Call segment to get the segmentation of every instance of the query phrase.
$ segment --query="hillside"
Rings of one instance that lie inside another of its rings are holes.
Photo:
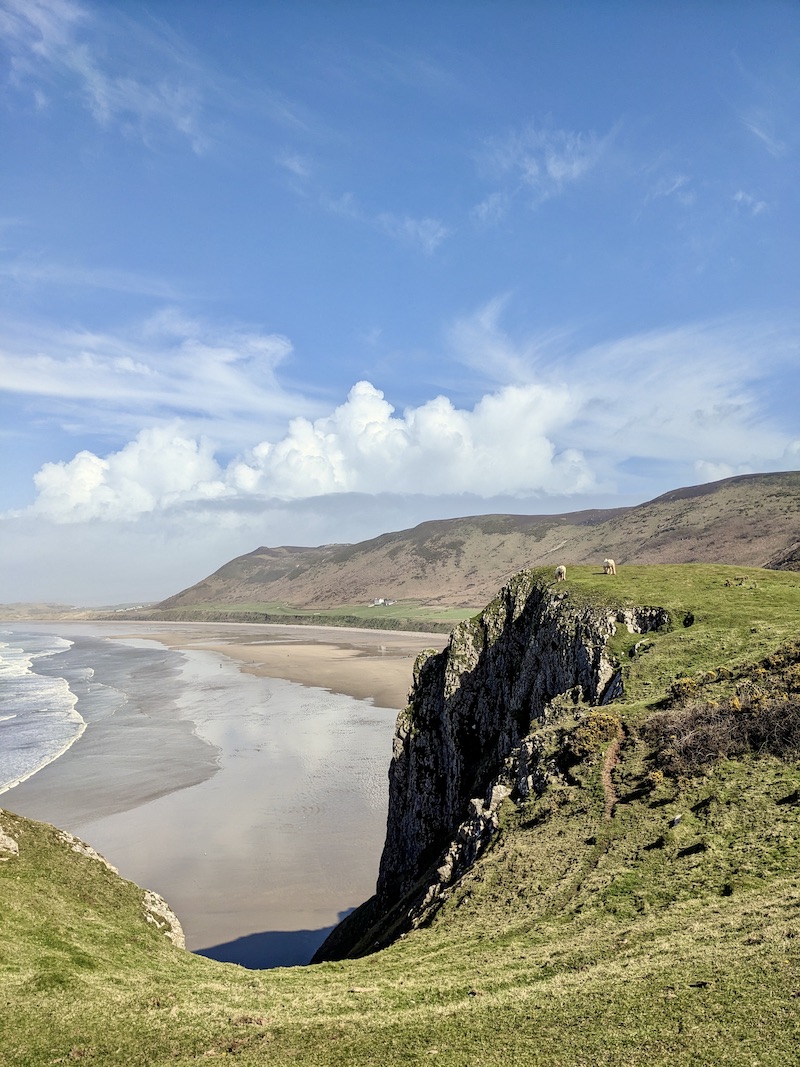
[[[157,608],[175,615],[198,609],[216,612],[233,609],[272,612],[293,609],[312,611],[365,604],[379,597],[439,609],[451,607],[478,608],[493,596],[498,587],[523,566],[590,563],[599,566],[607,555],[621,564],[726,563],[731,565],[798,569],[798,534],[800,530],[800,471],[740,477],[673,491],[637,507],[540,516],[492,515],[427,522],[409,530],[386,534],[358,544],[303,547],[260,548],[228,563],[206,579],[162,602]]]
[[[365,956],[283,971],[253,972],[194,956],[174,946],[145,914],[142,892],[48,828],[0,811],[0,986],[0,1048],[8,1064],[86,1063],[139,1065],[190,1064],[233,1055],[242,1066],[440,1064],[446,1067],[717,1064],[785,1067],[800,1048],[800,834],[797,817],[800,806],[800,576],[789,571],[676,565],[624,568],[616,579],[598,575],[596,566],[571,566],[566,583],[552,587],[549,569],[520,575],[471,625],[460,627],[447,659],[423,658],[418,667],[417,697],[399,726],[440,749],[427,719],[441,678],[446,700],[469,692],[476,708],[499,685],[514,715],[536,690],[559,708],[556,718],[543,717],[538,749],[545,775],[530,775],[534,789],[513,789],[497,802],[495,830],[475,862],[452,880],[430,910],[397,941],[384,925],[386,949]],[[471,775],[486,773],[463,719],[447,741]],[[582,646],[596,649],[577,676],[581,693],[556,693]],[[545,615],[552,623],[534,661],[524,659],[525,632],[538,633]],[[623,687],[591,686],[591,673],[605,660],[618,675]],[[658,627],[637,635],[618,619],[647,618]],[[384,872],[412,869],[392,846]],[[597,645],[594,619],[618,620]]]

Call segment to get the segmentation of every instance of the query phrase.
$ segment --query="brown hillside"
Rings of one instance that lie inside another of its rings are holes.
[[[590,563],[612,556],[619,565],[703,562],[797,570],[800,527],[800,472],[743,476],[673,491],[636,507],[541,516],[519,515],[489,515],[427,522],[408,530],[387,534],[353,545],[330,545],[314,548],[265,546],[229,562],[203,581],[161,603],[160,608],[183,608],[206,605],[281,603],[299,608],[318,608],[368,602],[377,597],[418,601],[432,605],[477,607],[485,603],[509,576],[525,566]]]

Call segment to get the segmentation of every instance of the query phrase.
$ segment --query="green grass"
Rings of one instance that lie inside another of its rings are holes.
[[[260,623],[357,627],[377,629],[447,632],[458,622],[474,613],[473,608],[443,608],[426,605],[415,601],[400,601],[393,605],[368,606],[363,604],[343,604],[334,608],[304,609],[277,602],[227,603],[206,603],[159,610],[146,610],[130,615],[135,618],[171,621],[239,621],[245,623]]]
[[[787,638],[800,634],[800,573],[696,564],[692,565],[620,567],[617,576],[603,576],[596,567],[569,567],[567,580],[559,586],[573,597],[596,600],[599,596],[618,606],[636,605],[665,607],[672,615],[672,628],[667,632],[647,635],[648,650],[633,658],[627,654],[641,638],[621,627],[611,646],[622,664],[628,703],[649,703],[663,696],[674,679],[723,666],[731,667],[760,658]]]
[[[473,613],[473,609],[465,608],[443,608],[425,605],[415,601],[400,601],[390,605],[343,604],[334,608],[310,609],[300,609],[281,603],[255,603],[228,605],[222,603],[218,604],[198,605],[198,609],[205,608],[212,611],[259,612],[276,615],[300,615],[311,620],[345,617],[371,620],[376,619],[400,619],[407,620],[456,622],[468,617]]]
[[[800,632],[800,575],[694,566],[621,568],[617,579],[598,576],[592,568],[570,567],[564,589],[571,598],[662,605],[672,612],[672,629],[648,636],[649,650],[630,657],[634,639],[619,631],[614,646],[625,671],[627,699],[614,707],[627,728],[615,777],[618,800],[612,820],[605,819],[599,752],[575,768],[574,784],[555,787],[533,802],[503,807],[501,832],[476,866],[457,885],[431,924],[369,958],[281,971],[250,972],[177,951],[141,915],[141,891],[59,843],[52,829],[2,813],[0,825],[20,842],[20,855],[0,865],[0,1063],[194,1064],[230,1058],[239,1064],[301,1065],[436,1064],[457,1067],[540,1065],[784,1065],[795,1062],[800,1044],[800,802],[800,764],[755,752],[682,779],[650,778],[652,754],[639,727],[678,676],[698,676],[724,665],[745,668]],[[724,585],[734,577],[745,577],[745,585]]]

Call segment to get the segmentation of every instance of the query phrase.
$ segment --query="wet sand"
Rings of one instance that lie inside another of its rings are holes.
[[[92,844],[129,878],[164,895],[184,923],[188,948],[255,967],[305,962],[338,919],[373,893],[385,828],[388,770],[396,711],[405,705],[414,659],[421,648],[444,646],[446,636],[323,628],[190,624],[91,625],[82,631],[113,639],[112,651],[162,649],[164,666],[130,682],[129,700],[111,718],[92,724],[67,753],[3,797],[4,807],[60,825]],[[51,630],[70,637],[69,626],[54,623]]]
[[[424,648],[443,648],[447,642],[447,635],[363,629],[307,626],[178,624],[146,631],[147,623],[130,635],[157,641],[175,650],[196,649],[231,657],[248,673],[282,679],[307,686],[320,687],[361,700],[370,699],[378,706],[400,709],[406,705],[415,656]]]

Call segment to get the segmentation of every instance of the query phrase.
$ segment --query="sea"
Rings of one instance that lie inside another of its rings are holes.
[[[0,806],[69,831],[99,850],[128,879],[164,895],[183,923],[188,948],[219,960],[256,968],[305,964],[338,919],[373,894],[385,828],[388,794],[387,776],[396,711],[347,696],[243,671],[237,662],[207,650],[171,649],[142,635],[120,637],[115,624],[0,622]]]
[[[0,624],[0,794],[23,782],[65,753],[83,734],[88,724],[112,716],[128,702],[136,688],[130,684],[138,676],[143,679],[155,667],[159,675],[179,673],[179,657],[163,647],[126,650],[125,658],[120,658],[118,645],[91,633],[78,631],[65,637],[66,628],[54,628],[34,623]]]
[[[70,679],[78,690],[88,690],[92,683],[93,669],[85,666],[75,667],[69,679],[56,668],[47,670],[48,660],[62,656],[74,643],[57,635],[0,629],[0,792],[4,792],[28,778],[67,750],[81,735],[86,727],[86,721],[77,709],[78,695],[70,685]]]

